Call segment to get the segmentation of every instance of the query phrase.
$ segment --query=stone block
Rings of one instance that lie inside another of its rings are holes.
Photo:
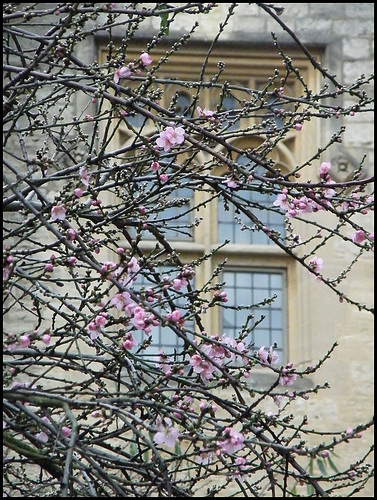
[[[345,3],[343,4],[337,4],[342,6],[343,10],[345,6],[345,10],[346,16],[352,19],[358,18],[363,19],[374,19],[374,3]]]
[[[356,61],[349,62],[345,61],[343,67],[343,73],[344,83],[347,84],[352,83],[363,74],[368,77],[374,70],[373,65],[373,61],[368,59],[364,59]]]
[[[335,36],[350,37],[350,33],[353,37],[363,35],[370,36],[372,39],[374,32],[374,24],[373,20],[363,20],[363,21],[355,19],[345,21],[344,19],[340,20],[335,20],[333,23],[333,33]]]
[[[343,41],[343,55],[345,59],[359,60],[360,58],[365,59],[371,57],[370,48],[370,43],[368,39],[362,38],[345,38]]]

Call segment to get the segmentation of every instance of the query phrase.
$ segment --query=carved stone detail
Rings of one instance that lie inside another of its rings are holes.
[[[355,172],[359,166],[358,162],[347,152],[343,151],[331,160],[332,167],[330,173],[331,179],[337,182],[345,182],[351,180]]]

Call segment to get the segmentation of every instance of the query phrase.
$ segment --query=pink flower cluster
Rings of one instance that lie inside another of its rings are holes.
[[[257,353],[256,353],[263,366],[265,367],[269,365],[271,366],[275,364],[279,361],[279,356],[273,349],[271,345],[268,351],[265,350],[265,346],[262,346]]]
[[[319,168],[319,176],[326,181],[327,181],[330,179],[329,172],[331,168],[331,163],[329,162],[322,162]]]
[[[164,148],[164,151],[169,151],[173,146],[182,144],[185,139],[185,130],[181,127],[174,128],[172,127],[168,127],[162,131],[156,141],[156,145],[160,148]]]
[[[127,350],[131,350],[133,347],[138,345],[138,343],[133,337],[131,332],[128,332],[123,339],[121,346],[121,349]]]
[[[184,266],[183,270],[176,277],[172,282],[172,287],[173,285],[174,290],[179,291],[184,287],[188,287],[188,280],[195,276],[195,272],[193,271],[192,267],[188,266]]]
[[[288,190],[283,188],[283,192],[277,196],[276,200],[273,203],[273,205],[279,207],[283,211],[285,211],[285,216],[288,218],[297,216],[306,213],[310,213],[317,212],[324,209],[322,205],[318,203],[313,199],[306,196],[302,196],[298,198],[290,198],[287,196]],[[328,197],[335,194],[335,190],[328,190],[322,194]],[[325,204],[329,201],[324,200]]]
[[[323,162],[319,168],[319,176],[326,182],[326,186],[323,187],[317,196],[312,190],[308,196],[302,196],[298,198],[287,197],[288,191],[287,189],[283,189],[282,193],[278,195],[276,199],[273,203],[273,205],[278,207],[283,211],[284,211],[287,218],[297,216],[304,213],[311,213],[324,210],[326,206],[330,206],[330,201],[328,200],[336,195],[336,191],[328,186],[335,183],[330,178],[329,173],[331,166],[331,162]],[[314,199],[318,196],[318,201],[321,200],[321,204]]]
[[[101,328],[105,326],[107,322],[107,314],[104,312],[102,312],[97,315],[95,319],[89,323],[88,327],[88,331],[90,335],[90,338],[93,340],[97,339],[101,332]]]
[[[123,292],[118,294],[117,294],[111,299],[110,303],[114,306],[119,310],[124,310],[128,317],[132,317],[131,321],[133,326],[138,330],[142,330],[148,335],[150,334],[154,326],[158,325],[158,322],[154,315],[145,311],[142,307],[132,300],[128,292]],[[130,342],[126,343],[129,347]]]
[[[197,463],[203,465],[207,465],[213,462],[215,458],[215,455],[213,451],[209,449],[205,448],[201,448],[198,453],[196,460]]]
[[[226,292],[224,291],[221,292],[217,290],[214,293],[214,298],[222,302],[228,302],[228,297]]]
[[[131,281],[135,281],[137,279],[137,275],[140,269],[140,267],[136,258],[137,257],[132,257],[125,267],[120,266],[119,264],[112,261],[105,261],[101,268],[101,272],[108,278],[113,278],[118,279],[123,286],[127,286]]]
[[[117,69],[113,77],[114,83],[118,84],[120,80],[120,79],[129,78],[132,74],[133,69],[134,71],[134,63],[129,63],[128,66],[124,66]],[[140,62],[143,67],[150,66],[153,62],[153,61],[151,57],[148,53],[144,52],[140,55]]]
[[[239,432],[233,429],[227,427],[224,431],[226,438],[225,440],[217,442],[217,446],[220,448],[221,452],[225,454],[232,455],[244,447],[244,436]]]
[[[315,256],[308,262],[309,267],[313,270],[314,273],[318,275],[322,271],[323,267],[323,259]]]
[[[293,384],[297,378],[297,376],[293,371],[293,363],[290,362],[282,371],[282,374],[279,380],[279,384],[283,386],[289,386]]]
[[[225,362],[234,361],[236,357],[241,356],[247,353],[247,350],[245,344],[229,337],[224,333],[218,344],[204,343],[201,347],[201,352],[203,353],[219,366],[222,366]],[[220,372],[219,368],[218,368],[205,357],[196,352],[196,353],[191,356],[190,360],[190,364],[193,368],[194,372],[199,374],[203,381],[210,380],[214,378],[214,372]],[[230,347],[239,353],[238,355],[227,348]],[[216,336],[212,336],[213,340],[217,340]]]
[[[350,208],[360,209],[363,205],[367,205],[360,210],[363,215],[367,214],[372,205],[374,201],[374,195],[370,195],[364,198],[361,193],[356,191],[350,194],[350,200],[344,201],[342,207],[345,212]]]
[[[235,465],[237,466],[237,470],[231,475],[232,479],[236,479],[242,482],[243,482],[247,479],[247,475],[244,471],[248,468],[245,464],[247,460],[243,457],[237,457],[235,460]]]
[[[184,320],[182,316],[182,312],[179,310],[177,309],[172,312],[173,313],[168,313],[166,317],[168,321],[175,323],[178,326],[183,326],[184,324]]]
[[[136,306],[133,310],[133,314],[132,323],[135,328],[139,330],[143,330],[145,334],[149,335],[151,332],[154,326],[157,326],[159,322],[152,313],[148,313],[140,306]]]
[[[179,291],[183,288],[181,287],[187,287],[188,283],[187,279],[184,277],[178,277],[174,279],[172,283],[175,290]]]
[[[374,233],[368,233],[366,232],[362,229],[360,229],[351,234],[350,238],[354,243],[359,244],[363,242],[368,236],[373,242],[374,240]]]

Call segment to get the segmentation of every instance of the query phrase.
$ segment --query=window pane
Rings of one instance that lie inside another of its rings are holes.
[[[151,193],[149,201],[149,211],[154,209],[155,213],[150,215],[148,222],[153,223],[163,234],[168,240],[181,240],[192,241],[194,228],[188,226],[192,225],[193,219],[191,210],[193,206],[193,190],[184,187],[176,189],[164,196],[158,193],[158,196],[152,195],[155,191],[155,183],[152,181],[147,184],[146,192]],[[143,233],[143,239],[155,239],[147,230]],[[133,237],[136,233],[136,228],[131,231]]]
[[[225,239],[229,239],[231,243],[258,244],[264,245],[269,244],[274,244],[268,237],[263,230],[256,228],[254,222],[246,215],[242,213],[238,214],[238,218],[247,226],[256,230],[252,231],[247,229],[241,231],[241,224],[235,218],[235,212],[234,207],[230,205],[228,211],[225,211],[223,200],[218,199],[218,242],[222,243]],[[273,205],[276,196],[269,193],[263,192],[256,190],[239,189],[236,193],[243,200],[242,204],[252,212],[259,220],[262,225],[267,226],[268,229],[276,231],[284,238],[285,236],[285,215],[277,210]],[[249,167],[253,165],[251,161],[242,155],[239,155],[237,159],[238,163]],[[255,167],[255,171],[261,174],[265,173],[263,169]],[[257,187],[257,182],[253,184]],[[265,207],[261,209],[260,206]]]
[[[228,302],[221,308],[222,320],[222,331],[235,339],[239,336],[242,324],[246,321],[248,315],[254,313],[254,319],[248,325],[252,326],[262,315],[266,318],[248,335],[247,344],[254,343],[254,349],[258,349],[262,346],[268,347],[276,343],[280,361],[283,362],[283,344],[285,328],[285,311],[283,307],[284,301],[283,296],[285,292],[283,287],[284,279],[284,271],[263,272],[257,271],[227,271],[222,274],[222,281],[226,282],[224,288],[228,297]],[[279,297],[272,304],[257,308],[234,311],[226,306],[237,306],[241,305],[250,306],[266,299],[272,298],[275,293]]]

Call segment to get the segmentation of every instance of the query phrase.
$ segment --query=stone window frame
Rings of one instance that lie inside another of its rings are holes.
[[[300,311],[303,298],[300,295],[300,271],[295,263],[279,248],[274,245],[230,244],[223,248],[202,265],[201,271],[196,277],[196,287],[200,288],[209,278],[213,269],[221,261],[226,259],[229,269],[238,268],[240,261],[244,269],[264,270],[279,269],[285,273],[287,287],[284,300],[286,307],[284,322],[285,336],[281,363],[286,363],[293,357],[307,359],[310,354],[310,346],[303,342],[299,326],[302,319]],[[226,67],[233,76],[233,81],[241,81],[248,84],[249,88],[256,88],[260,82],[273,75],[275,68],[281,67],[281,57],[269,50],[262,48],[250,48],[240,45],[225,44],[213,51],[206,67],[205,78],[210,78],[216,73],[219,61],[224,61]],[[173,247],[180,255],[182,262],[188,262],[198,258],[214,249],[218,245],[216,232],[217,222],[217,214],[216,203],[212,201],[207,206],[207,223],[196,226],[193,241],[176,240]],[[162,77],[188,80],[197,78],[208,47],[203,44],[199,44],[172,55]],[[300,133],[289,133],[283,144],[276,149],[284,159],[297,165],[308,156],[307,150],[313,150],[313,144],[317,144],[320,133],[318,125],[307,122]],[[320,87],[320,78],[306,58],[294,48],[289,53],[309,88],[318,91]],[[222,334],[221,327],[221,315],[217,308],[212,308],[201,318],[206,332]],[[125,63],[136,60],[145,49],[145,45],[140,40],[140,45],[135,45],[127,53]],[[124,142],[124,130],[120,129],[120,133],[115,134],[112,145],[118,149]],[[155,62],[166,54],[166,48],[154,48],[151,55]],[[142,241],[139,245],[142,250],[149,251],[154,245],[153,241]],[[105,63],[107,51],[105,47],[99,47],[99,63]],[[211,109],[211,103],[209,99],[200,102],[201,107]],[[195,193],[195,203],[202,201],[202,193]],[[314,57],[320,59],[319,53],[313,52]],[[128,243],[124,241],[119,243],[127,247]],[[202,151],[203,161],[207,159]]]

